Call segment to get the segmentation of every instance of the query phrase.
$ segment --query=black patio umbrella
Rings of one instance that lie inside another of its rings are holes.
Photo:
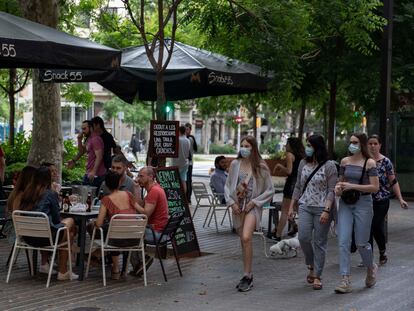
[[[49,27],[6,13],[0,11],[0,68],[74,68],[108,70],[113,70],[119,68],[121,55],[121,51],[83,39]]]
[[[266,92],[270,78],[262,74],[261,67],[236,60],[211,52],[184,44],[179,42],[175,42],[172,56],[164,74],[166,99],[171,101],[189,99],[210,96],[241,94],[260,92]],[[132,103],[135,97],[141,100],[155,101],[157,99],[156,92],[156,74],[147,57],[144,46],[129,47],[123,50],[120,69],[111,73],[107,73],[106,78],[104,72],[82,71],[78,72],[82,77],[79,81],[90,82],[95,81],[111,91],[125,101]],[[54,82],[76,82],[76,79],[70,79],[68,71],[48,70],[41,73],[41,79],[48,82],[55,73]],[[171,40],[165,40],[165,45],[169,47]],[[157,59],[158,45],[153,56]],[[163,54],[167,55],[166,46]]]

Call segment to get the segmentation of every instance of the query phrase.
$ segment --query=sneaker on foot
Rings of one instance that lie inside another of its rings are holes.
[[[238,285],[235,287],[241,292],[246,292],[250,290],[253,286],[253,277],[249,278],[246,276],[244,276],[240,281]]]
[[[356,266],[359,267],[365,267],[364,263],[362,261]]]
[[[367,269],[367,274],[365,282],[366,286],[366,287],[370,288],[374,286],[376,283],[376,276],[378,269],[377,263],[376,265],[375,263],[371,269]]]
[[[47,263],[43,265],[40,265],[39,269],[39,273],[45,274],[49,274],[49,271],[50,267],[49,263]],[[57,274],[57,271],[54,269],[52,269],[52,273],[53,275]]]
[[[60,281],[68,280],[73,279],[71,280],[76,280],[80,277],[78,275],[72,272],[72,278],[70,278],[70,271],[65,272],[67,273],[61,273],[59,272],[57,276],[57,279]]]
[[[347,278],[343,278],[340,283],[335,289],[335,292],[338,293],[345,294],[343,293],[348,293],[352,292],[352,288],[350,280]]]

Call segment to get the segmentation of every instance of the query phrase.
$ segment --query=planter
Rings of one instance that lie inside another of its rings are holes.
[[[269,168],[272,176],[286,177],[287,176],[286,174],[282,174],[278,173],[277,174],[273,174],[273,171],[274,167],[278,164],[283,164],[281,165],[286,166],[286,160],[284,159],[265,159],[265,161]]]

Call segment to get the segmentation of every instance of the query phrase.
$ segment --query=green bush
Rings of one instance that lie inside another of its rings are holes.
[[[23,133],[17,133],[15,137],[15,143],[13,147],[6,142],[2,146],[5,153],[6,159],[5,184],[11,184],[14,172],[21,171],[26,164],[32,141],[32,137],[30,136],[26,138]],[[72,140],[67,140],[63,142],[65,151],[62,168],[62,183],[67,184],[77,181],[81,181],[85,172],[86,162],[86,156],[83,156],[76,164],[75,168],[71,170],[67,169],[65,164],[70,160],[74,158],[78,151],[77,147]]]
[[[335,142],[334,155],[334,160],[340,162],[342,158],[346,157],[348,154],[348,148],[349,142],[346,140],[339,140]]]
[[[278,139],[271,139],[273,140],[269,140],[264,143],[260,145],[259,150],[261,154],[271,154],[275,153],[276,147],[279,144],[280,140]]]
[[[237,152],[235,148],[233,146],[229,145],[225,145],[211,144],[209,149],[209,153],[212,154],[234,154]]]
[[[82,180],[86,170],[86,156],[81,157],[73,169],[68,169],[65,164],[75,157],[78,151],[77,146],[74,145],[75,142],[72,140],[64,140],[64,147],[65,151],[63,160],[62,171],[62,184],[70,184],[74,182],[78,182]]]

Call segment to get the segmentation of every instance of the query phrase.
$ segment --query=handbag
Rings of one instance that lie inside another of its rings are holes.
[[[351,189],[352,190],[343,191],[342,195],[341,196],[342,201],[347,204],[354,204],[359,200],[361,193],[361,192],[357,190]],[[361,176],[359,182],[359,184],[362,184],[364,174],[366,166],[367,160],[369,159],[366,159],[363,166]]]

